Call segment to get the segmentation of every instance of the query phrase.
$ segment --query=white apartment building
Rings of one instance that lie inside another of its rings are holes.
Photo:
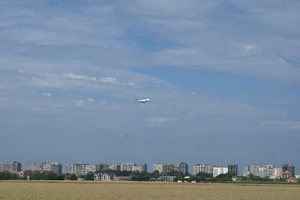
[[[43,163],[45,162],[28,162],[26,165],[25,170],[38,171],[43,171]]]
[[[73,174],[77,175],[75,176],[86,175],[86,166],[90,165],[87,163],[73,163],[71,164],[67,164],[66,167],[66,173]]]
[[[228,167],[214,167],[213,170],[213,177],[215,177],[221,174],[225,174],[228,173]]]
[[[92,164],[93,165],[90,164],[88,165],[86,165],[85,168],[85,174],[87,174],[89,172],[95,172],[96,170],[96,165]]]
[[[135,171],[134,168],[136,165],[136,163],[121,163],[121,171]]]
[[[60,174],[62,174],[62,164],[58,162],[28,162],[26,165],[26,166],[25,170],[38,171],[52,171],[59,175]]]
[[[250,171],[250,167],[251,166],[248,165],[244,166],[244,169],[241,174],[242,174],[243,177],[249,177],[250,173],[251,175]]]
[[[195,164],[194,167],[194,175],[198,174],[199,172],[203,172],[209,174],[213,174],[213,170],[215,166],[214,165],[204,164]]]
[[[153,173],[156,170],[160,172],[158,173],[167,172],[171,172],[172,170],[177,171],[183,172],[184,173],[188,172],[188,167],[187,163],[180,162],[182,163],[157,163],[153,165]]]
[[[273,164],[253,164],[249,166],[247,164],[244,168],[244,171],[242,172],[242,176],[247,176],[247,178],[250,174],[254,174],[252,175],[255,176],[263,178],[268,178],[272,176],[273,174],[273,170],[275,167],[275,165]]]
[[[62,174],[62,164],[58,162],[43,162],[42,165],[43,171],[52,171],[59,175],[60,174]]]
[[[273,168],[273,171],[271,176],[269,177],[272,179],[281,178],[282,176],[283,169],[281,168]]]
[[[163,168],[164,164],[162,163],[155,163],[157,164],[153,164],[153,172],[157,170],[160,174],[161,173],[163,172]]]

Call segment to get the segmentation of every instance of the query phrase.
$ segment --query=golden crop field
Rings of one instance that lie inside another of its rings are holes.
[[[234,184],[219,184],[199,183],[195,184],[189,183],[177,183],[143,182],[109,182],[65,181],[0,181],[0,199],[27,200],[46,200],[66,199],[79,200],[102,199],[134,199],[138,200],[147,199],[197,199],[201,200],[210,199],[228,199],[232,200],[249,199],[253,200],[262,199],[270,199],[274,200],[279,199],[300,199],[300,184],[268,185],[256,185]]]

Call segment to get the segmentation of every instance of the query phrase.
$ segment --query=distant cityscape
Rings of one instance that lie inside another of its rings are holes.
[[[146,163],[141,163],[138,165],[135,163],[123,163],[113,164],[105,162],[103,163],[92,164],[84,163],[74,163],[66,164],[66,174],[74,174],[79,177],[80,176],[84,176],[90,172],[92,172],[95,174],[100,172],[117,171],[147,172],[148,168]],[[273,164],[253,164],[244,166],[243,170],[240,175],[242,177],[247,177],[251,176],[265,178],[273,179],[286,178],[293,176],[299,179],[300,171],[299,169],[297,174],[295,174],[295,167],[291,164],[283,164],[282,167],[277,167]],[[25,170],[21,170],[21,163],[16,161],[14,162],[0,162],[0,171],[7,171],[13,173],[17,173],[21,176],[25,173],[29,171],[45,171],[52,172],[58,175],[62,174],[62,164],[59,162],[30,162],[26,163]],[[223,167],[213,165],[205,164],[195,164],[193,168],[193,176],[201,172],[211,174],[215,177],[221,174],[231,174],[239,176],[238,171],[238,164],[229,164]],[[179,163],[158,163],[153,164],[152,172],[156,171],[160,174],[165,174],[174,171],[181,172],[187,175],[189,174],[188,169],[188,164],[183,162]]]

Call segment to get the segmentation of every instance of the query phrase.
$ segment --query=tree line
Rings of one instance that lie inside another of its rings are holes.
[[[233,176],[237,175],[228,173],[219,175],[215,177],[211,174],[200,172],[198,174],[194,175],[173,170],[169,172],[160,173],[157,170],[151,173],[143,171],[144,172],[132,171],[111,171],[118,176],[130,176],[132,181],[164,181],[164,179],[158,179],[161,177],[173,176],[173,181],[175,182],[179,181],[186,182],[212,182],[210,183],[219,182],[231,182]],[[30,180],[78,180],[79,177],[85,180],[92,181],[94,180],[94,172],[89,172],[85,175],[78,176],[74,174],[63,174],[57,175],[56,173],[47,171],[39,172],[41,171],[34,171],[29,173],[25,173],[22,177],[17,174],[6,171],[2,171],[0,174],[0,180],[19,180],[17,179]],[[242,177],[242,181],[249,182],[253,181],[260,182],[286,182],[286,178],[272,179],[266,178],[256,177],[251,174],[250,173],[249,177]]]

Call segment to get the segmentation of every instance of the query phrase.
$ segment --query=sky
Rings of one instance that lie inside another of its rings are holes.
[[[194,165],[204,163],[219,166],[226,166],[231,163],[238,164],[240,173],[245,165],[272,163],[278,168],[287,163],[293,164],[297,172],[300,167],[300,89],[300,2],[296,0],[278,1],[265,0],[238,1],[178,0],[130,0],[126,1],[66,0],[62,1],[54,0],[0,1],[0,148],[0,161],[5,162],[17,161],[22,163],[22,169],[28,161],[47,162],[62,162],[64,171],[67,163],[86,163],[93,164],[104,162],[115,164],[123,162],[136,163],[146,162],[150,173],[155,162],[187,162],[191,174]],[[136,103],[135,98],[142,99],[147,98],[152,99],[147,103]]]

